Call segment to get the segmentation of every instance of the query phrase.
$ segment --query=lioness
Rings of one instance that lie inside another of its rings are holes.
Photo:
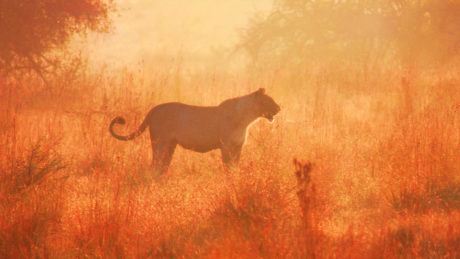
[[[161,104],[150,110],[142,123],[134,133],[124,136],[116,134],[113,129],[114,124],[124,124],[125,120],[121,117],[116,117],[110,124],[109,131],[116,138],[124,141],[131,140],[138,136],[149,126],[153,153],[153,166],[158,173],[166,173],[177,144],[187,149],[203,153],[220,148],[224,164],[231,167],[239,160],[242,147],[245,141],[248,126],[258,118],[263,117],[272,122],[275,116],[280,110],[280,106],[269,96],[265,94],[265,89],[261,88],[257,91],[247,95],[227,100],[216,106],[203,107],[184,104],[176,102]]]

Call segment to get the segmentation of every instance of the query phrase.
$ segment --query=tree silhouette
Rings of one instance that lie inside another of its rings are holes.
[[[460,3],[456,1],[416,0],[345,0],[341,1],[323,0],[279,0],[274,3],[273,9],[268,16],[254,18],[242,35],[239,48],[247,52],[254,63],[265,64],[272,62],[295,65],[301,65],[307,62],[328,59],[374,60],[380,62],[387,57],[396,58],[403,64],[419,62],[432,63],[444,62],[457,54],[460,46]]]
[[[85,34],[89,31],[95,31],[100,32],[105,31],[109,28],[110,22],[108,15],[113,6],[111,0],[106,1],[98,0],[0,0],[0,75],[7,76],[14,72],[35,71],[46,83],[45,74],[57,68],[61,62],[59,53],[74,34]]]

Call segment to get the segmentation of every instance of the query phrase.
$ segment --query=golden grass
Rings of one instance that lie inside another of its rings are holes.
[[[132,71],[85,73],[69,85],[66,77],[52,79],[53,91],[35,91],[39,84],[31,78],[23,89],[12,84],[2,89],[0,113],[0,258],[142,258],[153,257],[296,258],[301,257],[334,258],[460,257],[460,90],[460,78],[456,71],[406,74],[384,68],[370,72],[353,66],[344,68],[318,67],[294,75],[281,71],[269,71],[263,74],[208,72],[191,73],[172,68],[157,72],[145,67]],[[222,168],[219,151],[200,154],[178,148],[165,182],[157,182],[150,169],[151,151],[147,133],[132,142],[120,142],[110,136],[108,129],[109,121],[120,114],[127,118],[126,131],[134,129],[152,106],[169,101],[178,101],[200,105],[215,105],[225,99],[248,93],[262,86],[281,104],[282,110],[274,124],[262,120],[251,127],[238,171],[227,173]],[[313,163],[308,182],[297,182],[293,157]],[[300,193],[299,186],[308,186]]]

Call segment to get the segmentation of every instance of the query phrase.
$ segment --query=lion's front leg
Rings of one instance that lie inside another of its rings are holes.
[[[242,148],[242,145],[226,145],[221,148],[222,158],[223,164],[230,168],[233,168],[239,161]]]

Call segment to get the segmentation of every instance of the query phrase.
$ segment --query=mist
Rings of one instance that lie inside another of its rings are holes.
[[[106,63],[112,66],[127,66],[142,63],[160,65],[168,63],[178,58],[184,63],[191,66],[202,66],[219,57],[215,53],[229,53],[239,40],[241,29],[245,27],[254,15],[264,15],[271,9],[272,0],[248,0],[225,1],[209,0],[197,1],[177,0],[163,1],[119,0],[118,5],[118,11],[113,20],[112,31],[108,34],[92,34],[87,44],[90,61],[97,64]]]

